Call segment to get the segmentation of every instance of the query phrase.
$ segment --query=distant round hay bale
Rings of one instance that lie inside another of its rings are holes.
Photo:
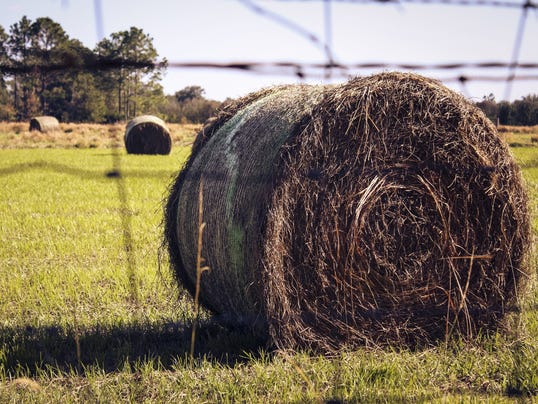
[[[530,235],[527,199],[519,171],[506,145],[498,138],[494,125],[474,105],[435,81],[414,74],[384,73],[333,86],[287,86],[264,90],[232,103],[198,135],[191,155],[172,187],[165,209],[165,238],[176,277],[190,292],[194,292],[198,229],[198,188],[203,180],[203,219],[207,225],[204,232],[202,254],[211,270],[202,275],[200,302],[214,313],[261,320],[272,345],[282,348],[308,348],[322,352],[373,344],[428,345],[452,335],[470,337],[499,328],[508,310],[515,305],[529,271],[526,261]]]
[[[31,118],[30,122],[29,131],[33,131],[36,130],[44,133],[60,129],[59,128],[59,122],[55,117],[51,116],[40,116]]]
[[[155,116],[149,115],[143,115],[135,118],[128,122],[125,133],[124,138],[127,153],[134,154],[158,154],[165,155],[170,153],[171,149],[171,139],[170,132],[163,120]]]

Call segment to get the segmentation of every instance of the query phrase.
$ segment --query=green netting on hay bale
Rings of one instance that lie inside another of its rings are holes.
[[[156,116],[148,115],[143,115],[135,118],[128,122],[125,133],[124,138],[127,153],[134,154],[158,154],[165,155],[170,153],[171,149],[171,139],[170,132],[165,122]]]
[[[30,120],[29,131],[33,131],[35,130],[44,133],[60,129],[59,128],[59,122],[55,117],[51,116],[39,116],[33,118]]]
[[[526,196],[517,166],[489,120],[473,104],[436,82],[413,74],[387,73],[354,80],[338,86],[289,86],[265,90],[234,102],[198,135],[191,156],[171,189],[165,212],[165,236],[176,277],[191,293],[194,289],[198,230],[198,190],[202,180],[205,228],[202,254],[211,270],[202,276],[200,299],[203,305],[216,313],[261,320],[272,344],[281,348],[309,348],[324,352],[367,344],[431,344],[451,334],[467,337],[499,328],[506,313],[514,304],[528,274],[525,258],[529,242],[529,221]]]

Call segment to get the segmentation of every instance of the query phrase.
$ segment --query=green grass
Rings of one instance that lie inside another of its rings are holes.
[[[533,230],[534,234],[538,234],[538,148],[534,147],[520,147],[514,148],[512,150],[517,162],[521,168],[525,180],[530,202],[530,207],[533,220]]]
[[[192,299],[176,287],[164,255],[159,266],[162,206],[169,185],[190,150],[176,147],[170,156],[127,156],[122,149],[36,149],[0,150],[0,402],[287,402],[321,402],[331,400],[376,402],[445,401],[481,402],[485,400],[504,402],[538,394],[538,295],[533,290],[521,315],[514,314],[512,332],[466,344],[455,344],[419,351],[362,349],[329,359],[305,353],[267,352],[247,330],[228,328],[214,322],[204,312],[197,339],[195,362],[189,360],[190,329],[194,316]],[[531,198],[534,233],[538,232],[538,148],[520,147],[513,149],[525,177]]]

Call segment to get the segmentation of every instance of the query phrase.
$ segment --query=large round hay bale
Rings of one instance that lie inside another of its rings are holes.
[[[205,225],[202,254],[211,270],[202,275],[200,302],[215,313],[262,320],[272,344],[281,348],[309,348],[325,352],[367,344],[427,345],[451,335],[468,337],[498,329],[505,315],[515,304],[527,274],[526,257],[530,237],[526,195],[518,168],[492,123],[471,103],[435,81],[414,74],[384,73],[333,86],[290,86],[264,90],[232,103],[198,135],[191,155],[171,189],[165,212],[165,236],[176,277],[192,293],[194,289],[198,230],[198,189],[203,181],[203,217]]]
[[[59,122],[55,117],[51,116],[39,116],[31,118],[29,127],[29,131],[33,131],[35,130],[44,133],[60,129],[59,128]]]
[[[171,149],[171,139],[170,132],[163,120],[155,116],[149,115],[143,115],[135,118],[128,122],[125,133],[124,138],[127,153],[134,154],[158,154],[165,155],[170,153]]]

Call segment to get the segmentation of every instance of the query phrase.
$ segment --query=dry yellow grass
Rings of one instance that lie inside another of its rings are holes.
[[[18,389],[24,389],[35,392],[42,390],[40,384],[36,381],[26,377],[21,377],[14,379],[11,383],[12,386]]]
[[[59,130],[46,133],[35,131],[29,132],[29,124],[25,122],[0,122],[0,149],[39,148],[95,148],[124,147],[125,123],[105,124],[97,124],[61,123]],[[169,124],[173,146],[186,145],[192,142],[201,125],[187,124]]]
[[[29,124],[25,122],[0,122],[0,149],[41,148],[95,148],[124,147],[123,139],[126,124],[122,122],[113,124],[65,123],[60,123],[60,130],[47,133],[41,133],[37,131],[29,132]],[[530,127],[500,125],[498,129],[500,136],[509,144],[515,146],[538,146],[538,125]],[[179,124],[169,123],[167,125],[171,132],[173,146],[187,145],[193,142],[197,132],[201,129],[202,125],[198,124]]]
[[[532,126],[512,126],[502,125],[498,127],[499,135],[510,145],[514,147],[521,146],[538,146],[538,125]]]
[[[515,126],[503,125],[499,125],[498,130],[499,133],[525,134],[538,135],[538,125],[530,126]]]

